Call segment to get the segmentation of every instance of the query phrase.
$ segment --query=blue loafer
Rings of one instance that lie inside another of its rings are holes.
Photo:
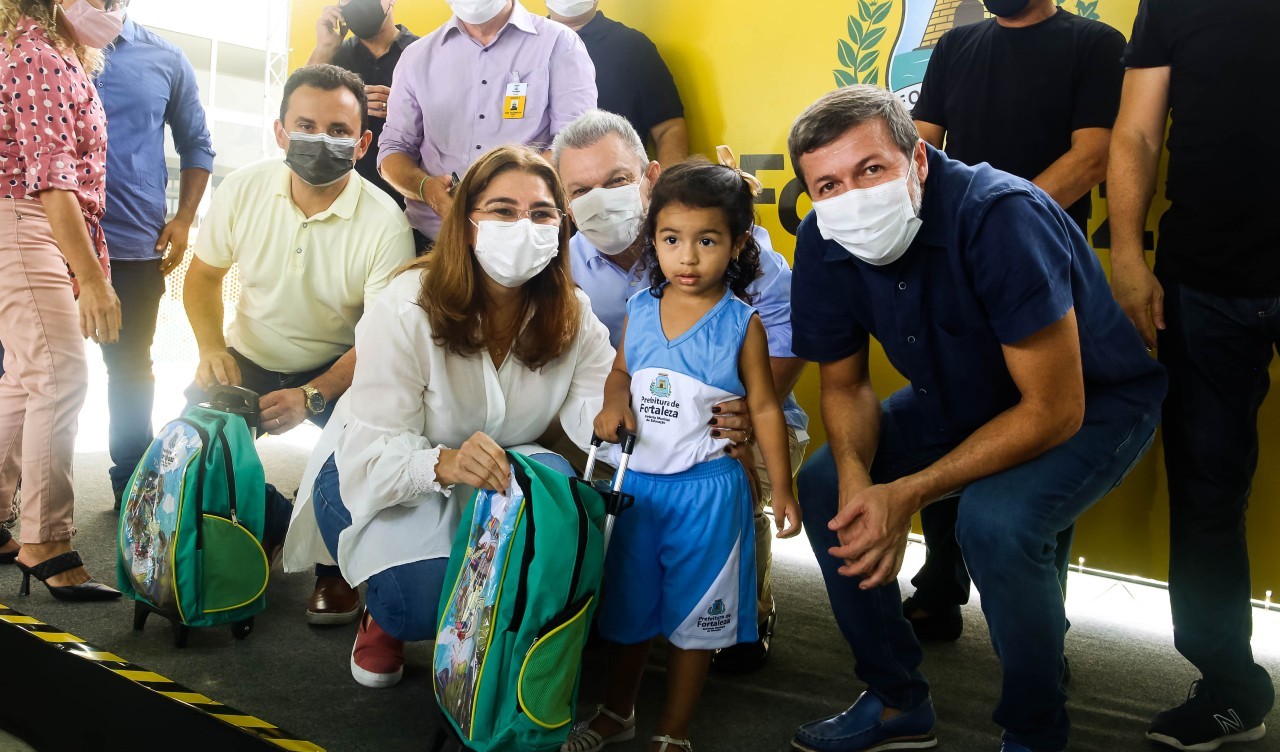
[[[850,708],[841,714],[808,723],[798,728],[792,743],[792,748],[804,752],[887,752],[891,750],[910,750],[929,749],[937,746],[937,740],[933,733],[936,716],[930,698],[918,706],[882,722],[881,717],[885,707],[881,700],[870,692],[864,692]]]

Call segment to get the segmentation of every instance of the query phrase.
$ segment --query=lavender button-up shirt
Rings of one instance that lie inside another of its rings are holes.
[[[558,131],[596,105],[595,69],[578,35],[561,24],[533,15],[516,0],[509,21],[490,45],[484,46],[465,33],[456,16],[435,31],[410,45],[404,52],[394,75],[385,124],[379,144],[379,165],[391,153],[407,154],[431,176],[462,174],[479,156],[500,145],[521,144],[547,148]],[[441,220],[427,204],[409,198],[405,212],[412,226],[429,237],[436,236]],[[508,83],[528,84],[523,119],[503,119],[503,105]]]

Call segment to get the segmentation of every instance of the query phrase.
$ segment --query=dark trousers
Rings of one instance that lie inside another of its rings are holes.
[[[1225,298],[1164,281],[1167,329],[1159,335],[1159,356],[1170,376],[1163,435],[1170,501],[1171,551],[1169,582],[1176,647],[1199,671],[1218,696],[1260,718],[1273,706],[1274,690],[1269,674],[1255,662],[1250,645],[1252,622],[1250,569],[1246,540],[1246,509],[1258,457],[1257,414],[1269,388],[1268,368],[1280,337],[1280,298]]]
[[[112,284],[121,302],[122,326],[118,342],[101,348],[108,375],[109,451],[112,462],[109,472],[113,493],[119,493],[124,489],[142,456],[153,441],[152,413],[154,403],[155,381],[151,351],[157,324],[159,303],[165,291],[165,282],[158,259],[145,261],[115,261],[112,265]]]
[[[420,257],[431,251],[434,246],[434,240],[430,238],[416,229],[413,229],[413,234],[415,250],[415,255]]]
[[[328,371],[336,361],[336,359],[318,368],[298,373],[275,372],[262,368],[235,350],[229,349],[239,368],[241,376],[241,386],[251,390],[262,396],[280,390],[301,387]],[[184,393],[190,406],[207,400],[207,393],[193,382]],[[307,418],[313,423],[322,428],[326,424],[336,404],[336,399],[329,402],[324,412]],[[317,564],[315,568],[315,576],[340,576],[340,571],[337,566]]]
[[[336,363],[336,359],[314,369],[297,373],[275,372],[262,368],[234,349],[228,349],[239,367],[241,378],[240,385],[262,396],[280,390],[299,388],[327,372]],[[208,393],[193,382],[184,393],[190,406],[205,401],[208,397]],[[336,404],[336,399],[327,404],[325,411],[308,418],[311,423],[323,428],[326,424]]]
[[[1159,415],[1153,413],[1089,419],[1073,438],[1030,461],[967,485],[959,495],[956,535],[978,589],[994,647],[1003,669],[1002,696],[992,717],[1011,738],[1035,750],[1059,750],[1067,748],[1068,724],[1062,680],[1065,613],[1055,562],[1058,534],[1072,526],[1079,515],[1119,484],[1152,444]],[[898,582],[863,591],[858,580],[837,573],[841,563],[827,552],[839,544],[837,534],[826,526],[838,510],[839,480],[830,448],[824,446],[801,469],[797,483],[808,537],[822,572],[837,623],[852,649],[857,677],[890,708],[914,708],[928,696],[928,684],[920,670],[922,650],[901,610]],[[886,483],[927,467],[953,447],[920,445],[919,438],[929,432],[903,416],[914,414],[905,407],[913,394],[906,388],[884,402],[880,439],[871,473],[875,483]]]

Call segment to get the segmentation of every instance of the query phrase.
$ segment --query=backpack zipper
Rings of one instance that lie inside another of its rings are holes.
[[[202,443],[201,452],[201,461],[198,468],[197,482],[195,503],[196,507],[196,550],[203,550],[204,483],[206,474],[206,467],[209,460],[207,451],[210,446],[210,436],[200,425],[184,417],[178,417],[176,421],[188,426],[196,432]]]
[[[575,478],[569,478],[571,494],[578,517],[578,535],[576,556],[568,593],[566,600],[566,609],[573,604],[579,585],[585,559],[589,530],[589,521],[586,507],[579,494],[579,486],[582,482]]]
[[[218,434],[223,451],[225,470],[228,487],[230,519],[233,525],[240,526],[237,514],[237,493],[232,453],[225,434],[226,423],[224,422]]]
[[[529,478],[523,467],[508,453],[515,480],[524,497],[527,525],[525,545],[520,572],[522,577],[527,576],[535,551],[535,519]],[[512,619],[507,631],[513,634],[517,633],[522,625],[527,607],[527,587],[522,587],[517,590],[516,602],[514,606]]]

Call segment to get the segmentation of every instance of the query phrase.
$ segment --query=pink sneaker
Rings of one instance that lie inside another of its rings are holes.
[[[376,623],[366,608],[362,617],[351,655],[351,672],[354,679],[362,685],[372,688],[384,688],[393,686],[400,682],[403,674],[404,659],[403,654],[404,642],[391,636]]]

